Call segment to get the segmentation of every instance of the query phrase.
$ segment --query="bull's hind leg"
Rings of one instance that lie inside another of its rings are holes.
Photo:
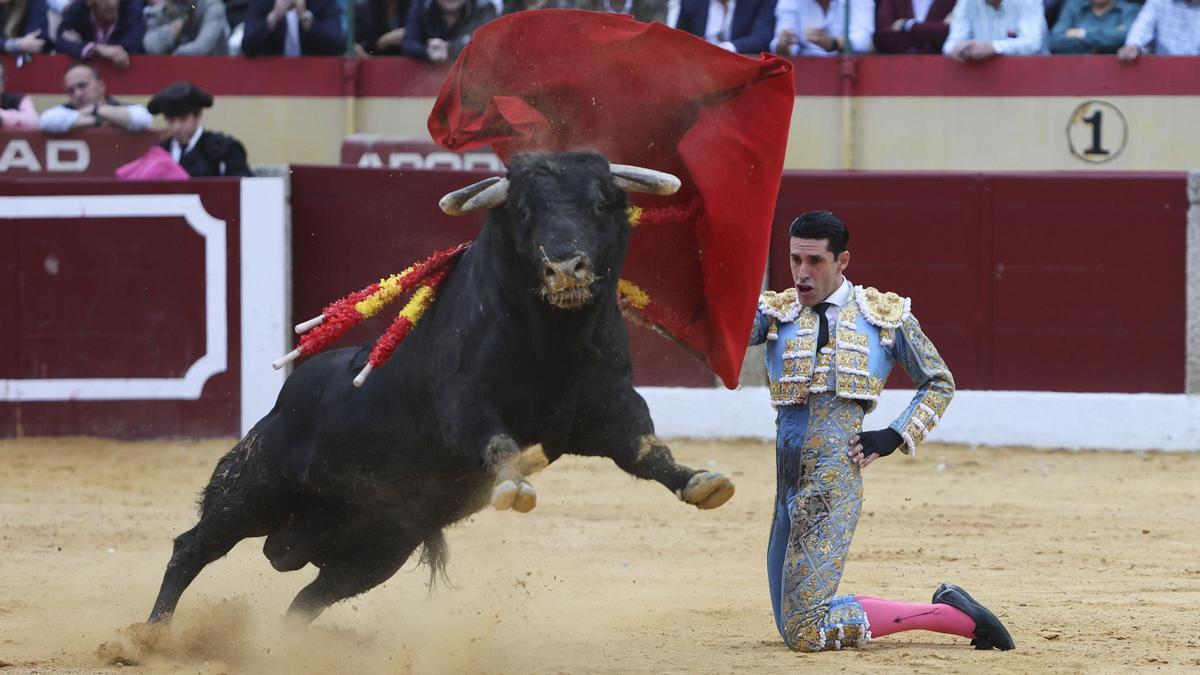
[[[391,522],[374,521],[369,524],[353,524],[348,530],[323,544],[317,561],[320,571],[316,579],[298,593],[288,609],[289,618],[307,625],[332,604],[368,591],[394,575],[422,542],[421,538],[403,530]],[[427,543],[431,550],[429,558],[439,566],[443,547],[440,532]]]
[[[680,499],[701,509],[716,508],[728,501],[734,494],[734,484],[725,476],[715,472],[692,469],[676,461],[667,445],[654,435],[652,422],[645,400],[630,387],[626,386],[610,393],[611,398],[587,406],[581,414],[572,446],[580,454],[610,456],[621,469],[639,478],[654,480],[668,488]]]
[[[279,502],[270,486],[275,484],[265,476],[260,453],[261,447],[256,432],[252,432],[220,460],[204,492],[199,524],[175,538],[173,553],[166,569],[160,590],[148,620],[152,623],[169,619],[184,591],[206,565],[224,556],[242,539],[264,535],[271,531],[281,519],[275,504]]]
[[[153,623],[169,619],[173,613],[182,594],[205,566],[228,553],[236,543],[247,536],[235,530],[225,531],[203,521],[175,539],[173,553],[166,570],[162,584],[148,621]]]

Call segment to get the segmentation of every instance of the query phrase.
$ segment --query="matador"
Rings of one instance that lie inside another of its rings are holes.
[[[850,283],[843,274],[849,262],[849,233],[844,223],[830,211],[814,211],[797,218],[790,227],[790,266],[795,286],[779,293],[766,291],[760,300],[750,344],[765,344],[772,404],[777,408],[777,494],[768,549],[769,586],[777,628],[790,649],[808,652],[865,645],[870,639],[905,630],[927,630],[967,637],[977,649],[1013,649],[1014,642],[999,618],[957,585],[941,584],[928,604],[904,603],[866,595],[836,594],[863,501],[862,469],[899,449],[911,456],[944,414],[956,390],[951,372],[912,313],[910,299]],[[863,417],[875,407],[891,369],[898,362],[917,386],[914,397],[898,418],[882,431],[862,431]]]

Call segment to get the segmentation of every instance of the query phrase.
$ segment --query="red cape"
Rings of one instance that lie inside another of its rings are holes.
[[[762,281],[794,97],[790,63],[773,55],[753,58],[731,53],[684,32],[614,14],[569,10],[523,11],[489,23],[476,32],[446,78],[428,122],[431,137],[449,149],[460,151],[491,143],[502,159],[523,151],[597,150],[611,161],[670,172],[681,179],[684,187],[673,197],[633,196],[635,204],[647,208],[647,220],[634,230],[623,276],[646,292],[653,301],[642,316],[697,353],[730,389],[736,386]],[[649,218],[656,206],[682,208],[687,217]]]

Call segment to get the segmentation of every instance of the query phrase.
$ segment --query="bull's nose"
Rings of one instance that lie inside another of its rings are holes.
[[[577,255],[569,259],[559,262],[545,260],[543,269],[545,280],[548,284],[558,285],[582,281],[590,283],[592,275],[590,259],[585,255]]]

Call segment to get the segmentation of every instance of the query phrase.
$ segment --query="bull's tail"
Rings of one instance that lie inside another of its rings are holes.
[[[449,556],[448,547],[444,535],[440,529],[429,534],[424,540],[420,560],[421,564],[428,566],[430,573],[428,585],[429,594],[432,595],[436,588],[439,577],[444,584],[453,587],[449,580],[446,570]]]

